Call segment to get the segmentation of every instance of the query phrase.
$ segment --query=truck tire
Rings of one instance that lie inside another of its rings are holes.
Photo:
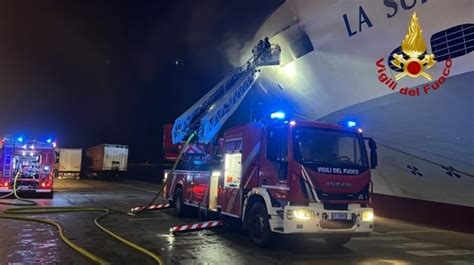
[[[174,204],[175,214],[177,217],[181,217],[185,216],[186,212],[186,206],[184,203],[182,194],[182,190],[181,188],[177,188],[174,194]]]
[[[54,195],[54,191],[50,191],[52,192],[45,194],[45,198],[49,199],[53,199]]]
[[[271,239],[272,235],[269,223],[269,218],[267,210],[265,206],[260,202],[255,202],[251,207],[248,213],[246,220],[246,227],[248,231],[250,237],[255,244],[261,247],[267,246]]]
[[[339,236],[337,237],[332,237],[324,238],[327,244],[332,246],[335,247],[340,247],[348,243],[351,239],[351,237],[349,236]]]

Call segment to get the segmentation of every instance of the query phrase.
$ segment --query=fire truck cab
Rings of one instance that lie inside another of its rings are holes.
[[[50,141],[42,142],[34,140],[30,141],[25,141],[21,138],[15,139],[4,138],[0,143],[0,193],[5,194],[13,192],[15,178],[16,176],[16,190],[20,193],[36,193],[51,198],[53,197],[53,176],[55,161],[54,143]]]
[[[316,234],[326,239],[328,243],[341,245],[347,243],[353,236],[367,236],[372,232],[374,225],[374,216],[373,209],[369,207],[371,186],[370,169],[377,165],[376,145],[373,140],[364,138],[359,129],[306,121],[285,121],[281,120],[269,124],[253,123],[229,129],[224,134],[214,163],[208,163],[207,168],[200,165],[193,167],[188,165],[174,171],[164,171],[164,178],[167,179],[164,195],[174,206],[178,217],[184,214],[192,207],[215,212],[226,218],[230,218],[239,223],[248,231],[251,238],[258,245],[268,244],[273,233],[288,234]],[[365,140],[367,140],[370,151],[370,163],[366,150]]]

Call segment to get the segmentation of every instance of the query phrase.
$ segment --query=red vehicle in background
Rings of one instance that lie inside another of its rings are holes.
[[[270,241],[272,234],[318,234],[331,244],[346,244],[353,236],[369,236],[374,226],[374,213],[370,206],[371,174],[370,169],[377,165],[376,144],[372,139],[364,139],[360,129],[326,124],[309,121],[290,121],[278,120],[267,124],[252,123],[227,130],[220,142],[220,150],[212,156],[208,163],[193,163],[193,156],[185,156],[176,171],[165,171],[164,176],[166,183],[164,196],[174,205],[177,216],[181,216],[187,213],[192,206],[206,212],[215,212],[221,217],[239,224],[248,231],[251,238],[257,245],[265,245]],[[367,155],[365,140],[370,148],[370,163]]]
[[[0,193],[3,195],[13,192],[15,178],[16,176],[16,189],[20,194],[31,193],[35,193],[44,197],[53,198],[53,184],[54,168],[56,160],[55,155],[55,143],[50,140],[43,142],[34,140],[26,141],[21,137],[17,139],[4,138],[0,143]]]

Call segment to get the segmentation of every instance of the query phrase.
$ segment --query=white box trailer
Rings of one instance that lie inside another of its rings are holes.
[[[80,178],[82,158],[82,149],[60,148],[55,152],[59,153],[58,179],[67,178],[74,178],[78,179]]]
[[[87,175],[97,176],[104,175],[117,176],[127,171],[128,159],[128,146],[124,145],[110,144],[103,144],[86,149],[86,167]]]

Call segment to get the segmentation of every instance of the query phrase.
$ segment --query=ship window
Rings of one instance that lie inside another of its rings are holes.
[[[289,43],[290,48],[293,54],[296,58],[299,58],[313,51],[314,49],[313,45],[310,39],[306,33],[302,33],[301,37]]]
[[[443,31],[441,31],[432,35],[430,41],[431,43],[432,53],[435,54],[435,59],[438,61],[442,61],[448,58],[455,58],[469,53],[474,50],[474,24],[463,24],[461,25],[455,26]]]

